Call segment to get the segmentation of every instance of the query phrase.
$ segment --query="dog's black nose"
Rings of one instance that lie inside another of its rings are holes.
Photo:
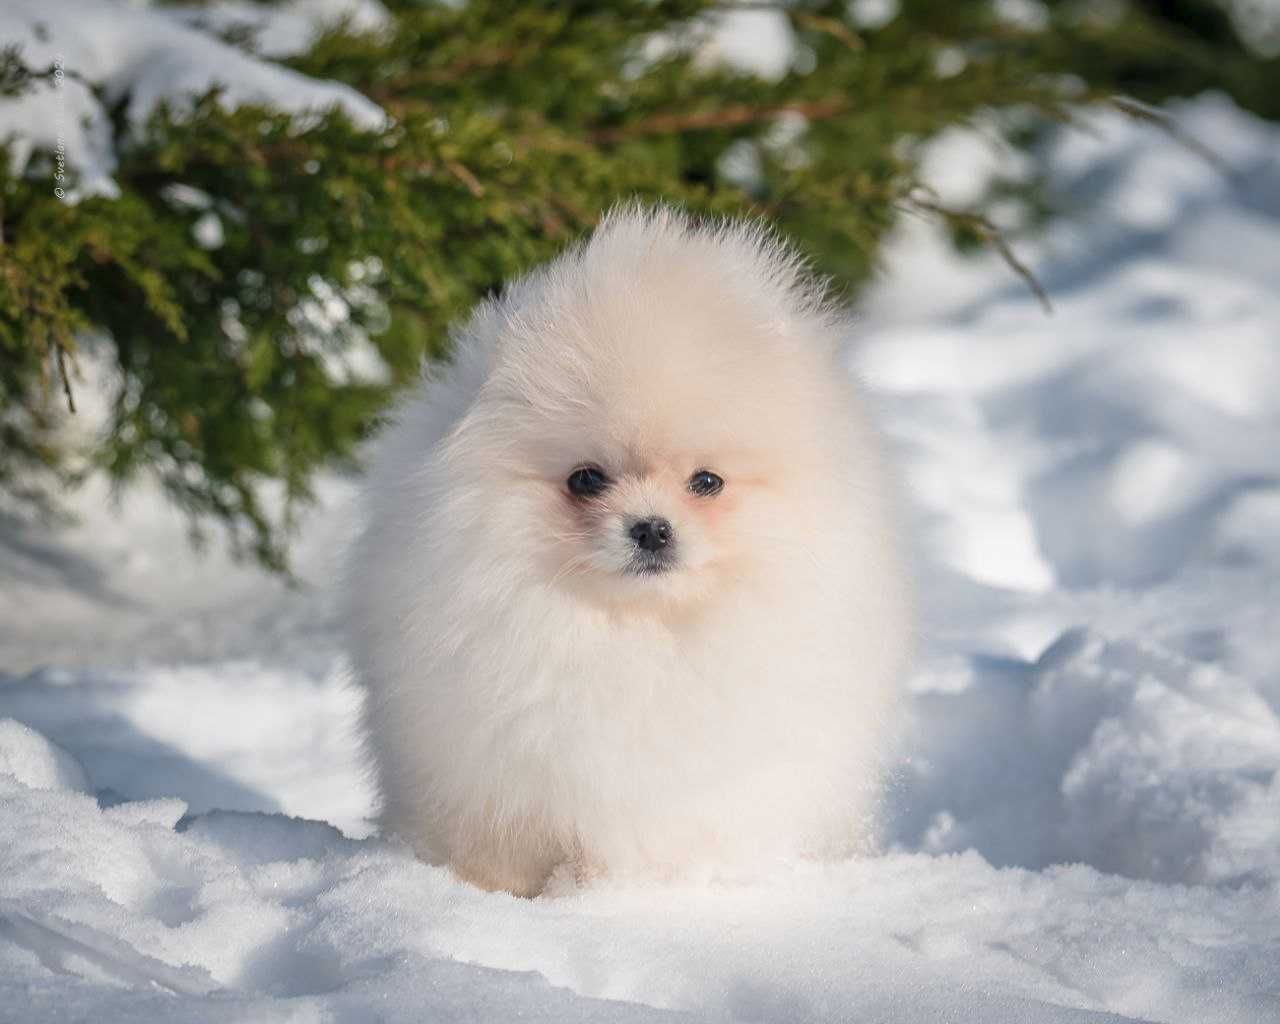
[[[629,534],[639,548],[648,552],[657,552],[664,548],[671,543],[673,532],[670,522],[664,518],[655,517],[636,521],[630,528]]]

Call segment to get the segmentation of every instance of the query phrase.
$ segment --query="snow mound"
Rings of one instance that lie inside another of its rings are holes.
[[[220,811],[184,820],[181,801],[129,802],[104,810],[81,793],[37,790],[0,778],[0,943],[5,987],[74,1008],[158,1018],[157,991],[182,1005],[184,1019],[331,1019],[503,1019],[625,1021],[712,1019],[845,1021],[850,1019],[1086,1022],[1116,1020],[1106,1009],[1165,1020],[1258,1022],[1275,1006],[1269,988],[1280,935],[1274,903],[1251,892],[1172,888],[1110,877],[1080,866],[1041,873],[995,869],[975,853],[946,858],[901,854],[837,865],[800,867],[751,886],[604,886],[531,902],[480,892],[380,841],[348,839],[330,825],[279,816]]]
[[[191,12],[137,6],[113,0],[61,0],[56,5],[34,0],[9,0],[0,11],[0,39],[19,46],[22,60],[35,71],[54,67],[60,74],[19,96],[0,101],[0,144],[8,143],[13,168],[20,173],[35,150],[61,154],[77,179],[76,189],[65,192],[70,199],[96,194],[115,195],[111,108],[122,102],[127,123],[136,128],[163,102],[179,112],[196,96],[220,87],[220,101],[229,108],[254,103],[300,115],[339,107],[359,127],[374,130],[383,127],[386,115],[375,104],[344,84],[315,81],[284,67],[258,59],[183,21]],[[295,11],[293,24],[282,27],[276,45],[287,52],[286,36],[295,43],[314,19]],[[207,17],[216,22],[213,7]]]
[[[322,816],[353,834],[367,834],[373,792],[360,760],[354,729],[361,700],[341,664],[330,661],[316,668],[267,666],[245,660],[241,662],[144,667],[129,671],[42,670],[20,679],[1,680],[4,710],[77,752],[104,803],[181,794],[193,814],[216,808]]]
[[[88,780],[81,765],[72,755],[24,724],[9,718],[0,719],[0,775],[9,776],[22,785],[37,789],[65,789],[88,793]]]
[[[1280,718],[1257,690],[1213,665],[1194,661],[1137,638],[1108,639],[1081,629],[1064,634],[1033,664],[988,665],[983,675],[958,692],[920,692],[914,702],[920,751],[899,797],[909,819],[899,825],[900,839],[933,853],[977,848],[994,863],[1041,867],[1075,860],[1128,876],[1180,882],[1280,882]]]

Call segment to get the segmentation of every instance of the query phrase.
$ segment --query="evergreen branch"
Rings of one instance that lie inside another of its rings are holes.
[[[369,92],[372,98],[381,103],[386,103],[422,86],[456,85],[466,80],[470,75],[510,65],[522,51],[513,45],[472,51],[444,65],[398,74],[383,81]]]
[[[60,342],[55,345],[56,361],[60,375],[64,394],[70,414],[74,415],[77,411],[72,391],[70,376],[67,365],[65,346]]]
[[[918,185],[915,190],[908,194],[904,201],[909,208],[936,216],[948,223],[961,226],[971,231],[993,247],[1008,267],[1020,277],[1040,303],[1046,314],[1053,314],[1053,306],[1046,291],[1034,273],[1014,252],[1004,232],[987,217],[976,212],[956,210],[946,206],[935,199],[920,196],[921,189]]]
[[[1183,131],[1166,112],[1133,98],[1124,96],[1110,96],[1106,102],[1127,115],[1154,125],[1164,132],[1172,139],[1200,157],[1229,177],[1236,177],[1236,170],[1220,156],[1187,132]]]
[[[790,11],[789,15],[796,24],[828,35],[836,39],[855,52],[865,50],[865,42],[849,26],[837,19],[803,11]]]
[[[447,160],[443,163],[449,171],[464,184],[473,197],[480,198],[484,196],[484,190],[483,186],[473,173],[463,164],[455,160]]]
[[[698,131],[741,127],[766,122],[786,114],[797,114],[809,120],[827,120],[853,109],[850,101],[844,97],[831,97],[826,99],[810,101],[792,101],[769,105],[733,104],[712,110],[696,112],[666,112],[654,114],[646,118],[615,127],[597,128],[588,134],[593,142],[606,144],[627,141],[647,136],[679,134]]]

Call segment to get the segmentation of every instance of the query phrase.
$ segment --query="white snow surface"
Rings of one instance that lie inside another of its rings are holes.
[[[324,26],[345,19],[353,30],[375,30],[385,12],[370,0],[299,0],[253,19],[248,4],[233,3],[195,8],[156,8],[113,0],[6,0],[0,7],[0,42],[19,46],[21,59],[35,72],[56,68],[61,75],[37,82],[19,97],[0,99],[0,145],[8,145],[13,166],[20,172],[37,149],[62,160],[69,178],[62,197],[70,201],[96,194],[113,196],[119,192],[112,175],[116,165],[110,108],[123,102],[126,124],[138,129],[163,101],[178,113],[188,108],[192,98],[218,86],[220,103],[229,108],[252,103],[300,115],[339,107],[359,126],[375,130],[386,122],[380,108],[353,89],[338,83],[317,81],[222,41],[217,33],[236,27],[257,28],[263,55],[286,56],[301,49]]]
[[[180,519],[148,490],[114,505],[92,487],[79,497],[80,524],[57,532],[0,526],[0,666],[0,810],[0,1020],[531,1021],[1240,1022],[1280,1021],[1280,338],[1280,133],[1210,96],[1177,107],[1178,124],[1232,168],[1229,175],[1159,131],[1113,116],[1063,140],[1051,163],[1064,193],[1095,201],[1026,253],[1055,302],[1049,317],[998,260],[960,261],[920,224],[903,229],[863,314],[853,370],[867,381],[904,480],[923,614],[907,735],[885,803],[883,852],[845,864],[798,864],[751,884],[557,886],[534,902],[476,891],[369,833],[373,800],[352,728],[359,698],[346,685],[328,583],[356,517],[351,481],[328,479],[297,551],[304,586],[293,591],[219,554],[191,555]],[[938,163],[973,158],[969,139]]]

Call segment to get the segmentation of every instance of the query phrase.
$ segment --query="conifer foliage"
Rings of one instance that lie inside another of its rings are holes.
[[[48,151],[20,161],[0,145],[0,490],[7,508],[42,508],[62,483],[87,470],[104,471],[122,483],[151,471],[195,523],[220,523],[237,547],[275,569],[285,568],[289,525],[319,467],[350,459],[395,390],[448,348],[447,326],[481,297],[582,234],[619,197],[665,198],[700,212],[763,214],[815,256],[818,268],[850,291],[868,276],[885,233],[904,212],[942,218],[961,240],[1005,246],[982,209],[947,210],[917,176],[921,146],[946,128],[993,116],[1022,139],[1086,106],[1128,98],[1146,111],[1166,99],[1217,87],[1262,116],[1280,117],[1277,63],[1247,49],[1222,6],[1197,0],[1074,2],[935,0],[770,3],[663,0],[470,3],[387,3],[389,18],[374,32],[339,23],[284,63],[304,76],[351,85],[389,115],[382,129],[356,123],[339,107],[320,115],[226,101],[223,89],[157,106],[141,124],[128,123],[128,91],[112,86],[114,187],[67,201],[54,194],[54,175],[79,173]],[[782,19],[795,41],[789,63],[766,76],[715,58],[717,28],[745,12]],[[55,69],[32,65],[20,46],[0,53],[0,124],[5,103],[50,85]],[[109,387],[106,425],[87,451],[62,428],[84,387]],[[76,366],[89,360],[109,373],[78,376]],[[254,33],[225,33],[251,53]],[[62,75],[80,74],[70,53]]]

